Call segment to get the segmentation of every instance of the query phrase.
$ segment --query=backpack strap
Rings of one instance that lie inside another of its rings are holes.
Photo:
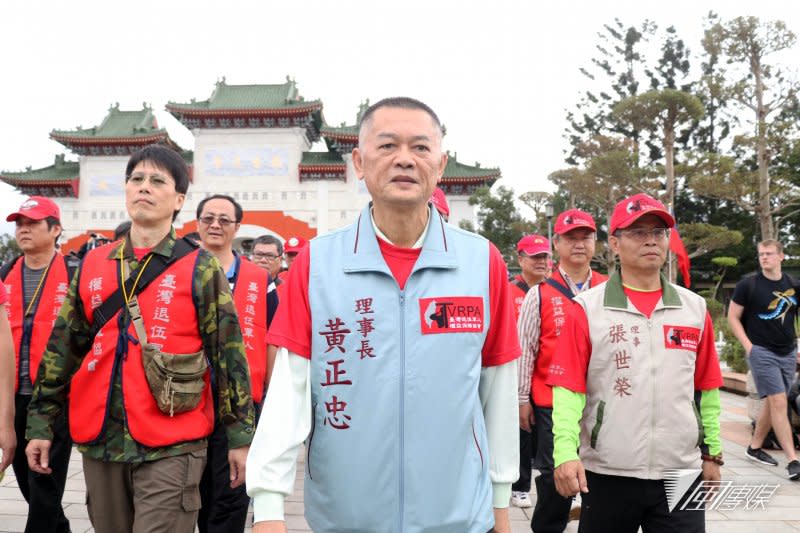
[[[0,280],[4,281],[16,263],[23,255],[20,255],[3,265],[0,269]],[[67,276],[68,282],[71,280],[77,268],[73,265],[67,260],[67,256],[62,256],[64,261],[65,267],[67,272]]]
[[[138,268],[124,281],[126,292],[134,295],[139,293],[166,270],[169,266],[198,248],[197,244],[186,238],[176,239],[171,256],[167,258],[161,255],[153,255],[147,269],[143,271],[137,285],[133,286],[138,274],[143,265]],[[125,302],[121,286],[99,306],[93,313],[94,319],[90,333],[92,340],[103,326],[121,309]]]
[[[565,296],[571,300],[574,299],[575,296],[570,289],[552,278],[549,278],[545,280],[545,284],[546,283],[557,290]]]
[[[67,255],[62,255],[62,256],[67,274],[67,283],[70,283],[75,273],[78,269],[79,263],[74,263],[76,262],[70,260]]]
[[[530,288],[528,284],[522,279],[515,279],[514,281],[514,285],[516,286],[525,293],[527,293]]]
[[[23,255],[19,255],[17,256],[0,267],[0,280],[4,281],[16,263]]]

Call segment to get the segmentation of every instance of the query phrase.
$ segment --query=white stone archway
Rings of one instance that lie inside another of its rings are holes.
[[[283,242],[286,240],[286,236],[281,235],[270,229],[258,225],[242,223],[233,242],[233,248],[240,252],[247,252],[250,250],[245,250],[245,245],[257,237],[264,235],[270,235],[274,236]]]

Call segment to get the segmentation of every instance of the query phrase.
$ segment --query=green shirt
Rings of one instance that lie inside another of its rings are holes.
[[[215,257],[201,249],[195,267],[193,291],[199,326],[198,334],[210,363],[215,381],[217,419],[224,422],[230,449],[250,445],[254,430],[254,409],[250,391],[249,372],[238,319],[227,279]],[[28,414],[27,439],[52,439],[52,423],[65,407],[71,378],[80,367],[93,342],[90,333],[90,325],[84,312],[78,291],[79,272],[73,278],[66,298],[57,318],[38,373]],[[114,379],[107,415],[100,438],[94,444],[78,446],[81,452],[92,458],[109,462],[135,462],[150,461],[204,449],[208,441],[204,439],[155,448],[144,446],[133,439],[128,428],[122,394],[121,373],[117,373]],[[123,256],[132,271],[139,267],[128,239],[111,248],[107,259],[119,261],[119,249],[123,246]],[[173,228],[168,235],[150,252],[170,257],[177,237]],[[127,328],[130,319],[127,309],[123,308]]]

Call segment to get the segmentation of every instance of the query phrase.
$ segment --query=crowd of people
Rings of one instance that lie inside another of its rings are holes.
[[[508,506],[533,507],[531,528],[535,533],[563,531],[570,519],[579,516],[581,532],[703,532],[704,511],[669,509],[664,482],[667,469],[698,469],[696,483],[719,481],[723,461],[719,419],[722,379],[706,300],[662,276],[674,217],[657,199],[641,193],[619,201],[610,220],[608,244],[619,264],[609,277],[591,269],[598,229],[591,214],[572,208],[557,215],[552,245],[543,235],[526,235],[517,245],[520,274],[510,279],[500,251],[486,239],[448,224],[449,206],[438,185],[447,163],[439,117],[423,102],[404,97],[384,99],[364,111],[352,160],[372,199],[354,224],[311,240],[258,236],[244,256],[232,246],[245,213],[230,195],[210,195],[197,205],[198,233],[178,238],[173,225],[189,186],[187,165],[171,148],[152,144],[131,156],[125,172],[125,202],[130,221],[112,240],[95,235],[72,261],[56,249],[61,227],[59,207],[50,198],[30,197],[10,216],[22,254],[0,270],[0,469],[12,466],[29,511],[25,532],[70,532],[61,503],[73,443],[82,455],[89,517],[96,532],[242,532],[252,498],[256,533],[285,532],[284,502],[294,489],[297,453],[305,446],[304,516],[314,532],[510,532]],[[797,313],[796,282],[781,273],[782,247],[774,240],[758,245],[762,272],[738,284],[728,313],[733,332],[746,349],[760,395],[766,399],[746,456],[767,465],[779,464],[760,447],[768,429],[773,426],[786,454],[789,479],[800,477],[785,412],[797,354],[792,326]],[[533,469],[537,469],[535,506],[530,497]]]

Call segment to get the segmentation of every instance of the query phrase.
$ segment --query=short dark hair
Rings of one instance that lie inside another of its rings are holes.
[[[129,179],[131,174],[137,165],[145,161],[152,163],[157,168],[168,171],[175,182],[175,188],[177,192],[184,194],[188,191],[189,181],[189,173],[187,164],[179,154],[174,150],[162,144],[150,144],[131,155],[126,168],[126,181]]]
[[[229,195],[219,194],[215,194],[201,200],[196,209],[196,218],[199,220],[204,207],[207,202],[214,199],[220,199],[228,201],[233,205],[235,214],[235,223],[241,223],[243,216],[243,210],[240,204]]]
[[[251,249],[254,250],[256,245],[260,244],[264,245],[268,245],[275,244],[278,254],[279,255],[283,255],[284,249],[281,240],[272,235],[262,235],[253,240]]]
[[[56,226],[62,227],[62,231],[55,238],[55,242],[57,243],[60,237],[63,232],[63,227],[60,221],[57,217],[49,216],[45,218],[48,229],[49,230]]]
[[[174,150],[162,144],[151,144],[143,148],[132,154],[126,166],[125,177],[126,183],[130,178],[131,174],[137,165],[145,161],[152,163],[155,167],[168,172],[172,177],[175,183],[175,188],[178,193],[182,194],[186,194],[189,184],[189,173],[187,164],[179,154]],[[176,210],[173,215],[173,221],[177,218],[179,211]]]
[[[363,114],[359,122],[359,135],[363,126],[369,122],[376,111],[385,107],[418,110],[425,111],[429,116],[443,135],[445,131],[437,115],[430,106],[420,101],[410,97],[400,96],[402,97],[391,97],[383,99],[370,106]]]
[[[57,217],[49,216],[45,218],[48,228],[48,230],[53,228],[55,225],[61,226],[61,222],[60,221]]]

